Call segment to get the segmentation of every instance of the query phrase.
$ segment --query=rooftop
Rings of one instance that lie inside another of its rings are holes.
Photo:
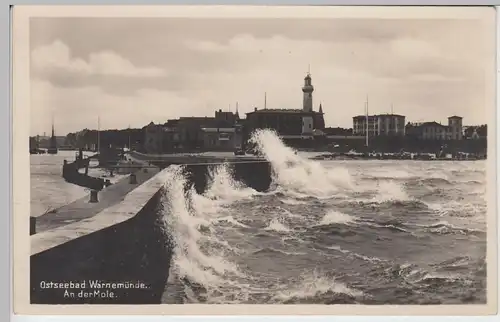
[[[429,122],[411,123],[409,123],[410,126],[421,127],[435,126],[440,127],[449,127],[445,125],[443,125],[435,121],[429,121]]]
[[[444,127],[448,127],[446,126],[441,124],[435,121],[431,121],[429,122],[425,122],[420,125],[421,126],[433,126]]]
[[[311,112],[307,112],[301,109],[258,109],[256,107],[254,111],[245,113],[245,114],[264,113],[270,113],[294,114],[309,113]],[[320,112],[314,111],[312,112],[314,113],[318,113]]]
[[[385,113],[387,114],[382,114],[368,115],[370,118],[377,117],[389,116],[398,117],[406,117],[403,115],[395,114]],[[358,118],[366,118],[367,116],[367,115],[357,115],[358,116],[354,116],[353,119]]]
[[[186,125],[192,125],[206,127],[213,127],[217,128],[218,127],[222,128],[229,127],[233,127],[234,125],[233,123],[228,121],[211,117],[203,116],[205,117],[181,117],[178,119],[172,119],[163,124],[155,124],[154,122],[150,122],[146,127],[155,126],[160,126],[165,128],[181,126]]]
[[[406,117],[403,115],[391,113],[383,113],[385,114],[380,114],[374,115],[378,117],[383,116],[389,116],[402,117]]]
[[[186,121],[193,120],[200,120],[215,119],[214,117],[204,116],[200,117],[179,117],[179,121],[182,120],[188,120]]]

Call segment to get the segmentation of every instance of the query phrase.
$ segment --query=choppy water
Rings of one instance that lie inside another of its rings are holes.
[[[183,193],[184,179],[179,167],[172,167],[165,174],[164,220],[175,251],[171,271],[183,288],[184,298],[178,302],[229,303],[307,303],[324,304],[347,303],[382,304],[423,304],[486,303],[486,237],[485,162],[365,161],[311,161],[283,145],[271,132],[259,132],[254,139],[273,167],[275,174],[273,187],[268,193],[259,193],[234,181],[227,168],[222,166],[213,172],[213,183],[205,194]]]

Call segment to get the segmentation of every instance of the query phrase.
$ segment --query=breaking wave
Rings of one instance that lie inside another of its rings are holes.
[[[319,224],[320,225],[341,224],[348,224],[354,221],[354,219],[352,216],[336,211],[329,211],[321,220]]]
[[[450,223],[453,196],[441,202],[423,200],[414,176],[418,176],[418,170],[400,169],[392,178],[390,169],[379,170],[379,178],[366,180],[365,169],[356,168],[345,163],[320,162],[307,159],[288,147],[271,131],[263,130],[255,133],[251,140],[270,163],[273,171],[273,184],[268,192],[258,192],[235,180],[229,166],[221,165],[210,170],[208,189],[200,195],[188,184],[182,166],[173,165],[164,171],[163,197],[162,201],[164,225],[172,251],[171,274],[183,288],[183,297],[179,302],[228,303],[313,303],[317,304],[362,303],[449,303],[480,302],[484,300],[481,286],[485,264],[478,265],[477,254],[456,255],[448,261],[422,264],[421,255],[435,251],[429,243],[448,242],[455,247],[454,236],[473,235],[480,237],[478,249],[482,250],[485,230],[481,218],[486,210],[478,204],[472,220],[476,227],[464,221],[464,226]],[[448,185],[445,178],[429,177],[435,174],[428,172],[424,181],[443,188]],[[454,300],[445,294],[463,291],[469,285],[474,285],[473,295],[461,294]],[[461,283],[459,288],[450,281]]]
[[[293,149],[284,145],[280,139],[274,132],[267,130],[259,130],[255,132],[250,141],[256,144],[257,148],[270,163],[273,169],[274,176],[273,178],[274,182],[286,190],[292,190],[305,196],[328,197],[339,193],[343,189],[347,189],[352,188],[352,178],[346,168],[338,167],[332,169],[328,169],[324,167],[318,162],[306,159],[296,154]]]

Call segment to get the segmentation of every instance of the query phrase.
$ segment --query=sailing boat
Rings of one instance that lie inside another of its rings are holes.
[[[54,127],[54,123],[52,121],[52,134],[50,140],[50,145],[48,149],[47,148],[47,153],[50,154],[56,154],[58,153],[57,142],[55,135]]]

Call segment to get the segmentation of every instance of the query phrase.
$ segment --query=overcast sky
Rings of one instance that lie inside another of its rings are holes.
[[[363,113],[365,99],[368,94],[370,113],[391,112],[391,103],[395,113],[406,115],[408,121],[434,120],[446,122],[448,115],[464,116],[464,124],[486,124],[485,103],[485,69],[494,57],[485,40],[490,34],[479,20],[297,19],[211,19],[163,18],[32,18],[30,26],[31,72],[31,135],[50,133],[52,112],[55,118],[56,134],[61,135],[87,128],[96,128],[99,114],[102,128],[142,127],[151,121],[162,122],[182,116],[213,116],[215,109],[234,110],[238,101],[240,115],[264,104],[264,92],[267,92],[267,108],[302,108],[302,86],[309,64],[315,90],[313,94],[314,110],[322,103],[327,126],[352,127],[352,116]]]

